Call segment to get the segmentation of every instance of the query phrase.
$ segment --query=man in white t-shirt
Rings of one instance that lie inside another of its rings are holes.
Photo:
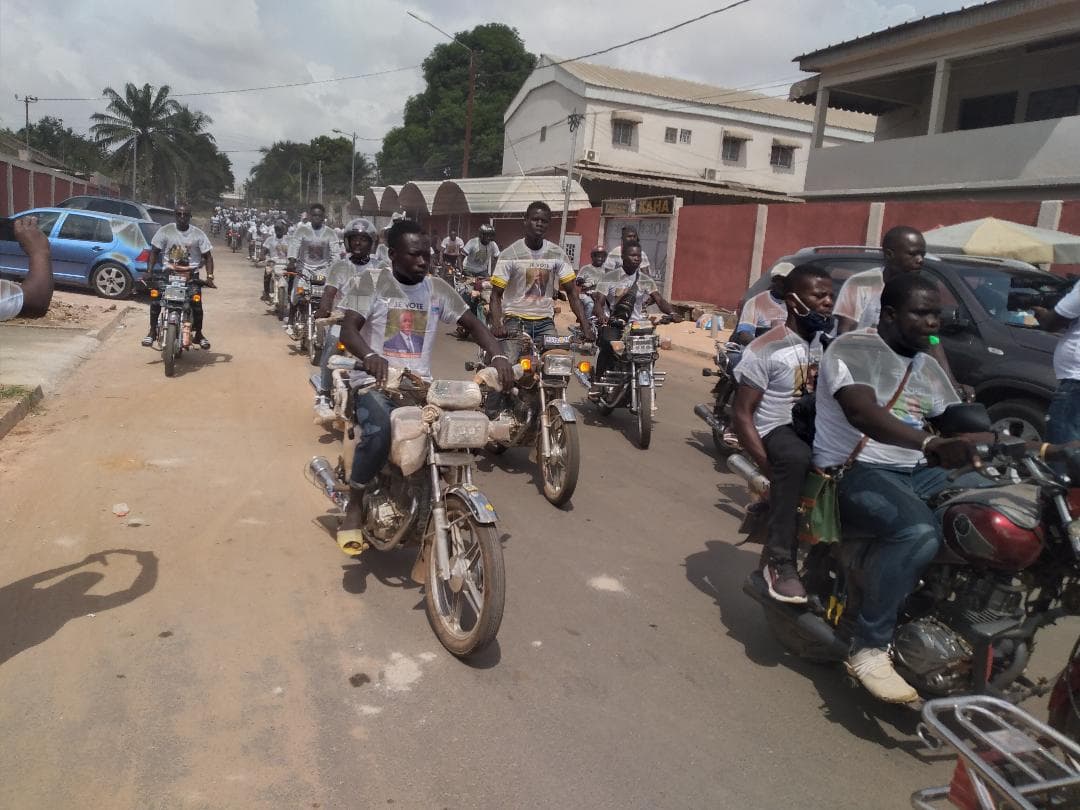
[[[28,258],[28,272],[22,283],[0,279],[0,321],[11,319],[19,316],[29,318],[43,317],[47,312],[50,304],[54,286],[48,237],[39,229],[37,216],[23,216],[13,221],[14,238]]]
[[[494,335],[504,339],[508,333],[508,320],[513,331],[521,331],[535,339],[547,334],[555,334],[553,297],[556,283],[567,295],[571,309],[582,327],[583,337],[586,341],[594,341],[594,333],[574,288],[575,272],[563,249],[544,238],[551,221],[550,207],[540,200],[529,205],[524,218],[524,237],[508,246],[501,254],[492,277],[492,291],[490,315]]]
[[[608,254],[603,266],[605,271],[622,269],[622,255],[627,245],[632,242],[640,243],[638,232],[633,225],[622,226],[620,243]],[[642,249],[641,253],[642,259],[640,268],[647,272],[652,268],[646,252]]]
[[[461,258],[464,252],[465,245],[463,240],[458,236],[456,230],[451,229],[447,237],[443,239],[440,245],[441,258],[443,263],[451,266],[456,269],[460,267]]]
[[[339,241],[334,229],[325,223],[325,207],[320,203],[313,203],[308,210],[308,222],[299,225],[290,240],[288,256],[289,270],[300,273],[309,280],[327,273],[330,266],[339,256]],[[295,328],[295,320],[299,305],[298,298],[295,294],[292,281],[294,277],[290,276],[290,305],[286,320],[286,332],[293,341],[299,339],[300,335]]]
[[[836,299],[835,312],[838,324],[836,333],[841,334],[857,329],[876,328],[880,312],[880,299],[885,283],[905,273],[918,273],[922,268],[926,253],[926,242],[921,232],[910,226],[900,225],[892,228],[885,233],[881,243],[885,265],[854,274],[847,279],[841,287]]]
[[[202,230],[191,224],[191,209],[187,203],[179,203],[174,210],[175,223],[168,224],[157,230],[151,240],[151,254],[147,265],[149,281],[154,284],[155,269],[160,260],[175,268],[190,268],[193,277],[197,277],[199,269],[205,266],[206,276],[205,287],[214,287],[214,265],[211,242]],[[203,332],[204,310],[201,300],[192,304],[192,319],[193,341],[205,350],[209,350],[211,345]],[[152,298],[150,306],[150,328],[148,334],[142,341],[143,347],[152,347],[158,336],[157,331],[161,305],[159,298]],[[169,270],[163,265],[159,273],[167,275]]]
[[[1034,311],[1042,328],[1051,331],[1065,331],[1056,348],[1053,357],[1054,372],[1059,384],[1052,398],[1047,414],[1047,441],[1053,444],[1060,444],[1080,440],[1080,282],[1076,282],[1065,296],[1051,309],[1036,307]]]
[[[769,480],[769,521],[762,574],[772,599],[793,604],[806,604],[808,596],[800,580],[796,564],[797,540],[797,513],[802,487],[811,463],[811,448],[793,427],[792,408],[799,399],[814,392],[822,352],[821,337],[832,331],[833,285],[827,269],[810,263],[795,267],[786,278],[785,302],[788,314],[786,321],[751,341],[734,373],[738,382],[733,403],[733,428],[744,450]]]
[[[785,301],[786,277],[795,266],[789,262],[779,262],[770,271],[770,288],[752,297],[744,304],[739,316],[739,320],[732,337],[733,341],[745,345],[754,339],[761,330],[767,330],[785,322],[788,316],[788,309]]]
[[[476,317],[469,313],[461,296],[445,282],[428,274],[430,244],[418,223],[402,219],[391,227],[387,239],[393,270],[354,276],[342,291],[337,308],[343,312],[341,342],[361,361],[364,371],[356,372],[354,383],[374,380],[384,382],[390,364],[405,368],[427,380],[432,378],[431,359],[440,324],[457,324],[465,328],[491,357],[503,390],[510,390],[514,383],[512,365],[500,351],[498,341]],[[356,397],[357,442],[351,474],[352,494],[337,537],[340,548],[354,557],[364,548],[361,533],[363,491],[385,465],[390,451],[390,400],[375,388]]]
[[[940,415],[948,405],[959,401],[947,374],[927,351],[940,323],[941,297],[935,281],[915,272],[894,277],[883,289],[878,329],[857,330],[835,339],[823,357],[817,387],[815,433],[812,461],[816,467],[833,472],[844,468],[837,490],[841,523],[846,533],[873,538],[861,570],[862,591],[847,668],[873,695],[887,702],[907,703],[919,696],[894,669],[889,651],[899,611],[941,544],[941,524],[925,501],[948,485],[946,469],[978,462],[973,446],[988,436],[940,438],[924,430],[928,419]],[[985,481],[976,473],[974,486]],[[939,466],[923,466],[924,458]],[[970,485],[960,479],[953,486]]]
[[[464,255],[463,270],[467,276],[482,278],[490,277],[493,267],[500,254],[499,246],[494,241],[495,229],[491,226],[486,224],[479,227],[478,235],[465,244],[463,250]]]
[[[288,257],[289,241],[287,235],[287,227],[284,220],[279,219],[274,225],[273,232],[264,239],[260,248],[260,258],[264,263],[263,294],[260,300],[271,301],[273,282],[273,272],[272,265],[278,266],[279,270],[284,268],[287,263]]]

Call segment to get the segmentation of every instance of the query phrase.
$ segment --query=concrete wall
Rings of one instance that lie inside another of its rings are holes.
[[[1080,184],[1080,115],[1063,118],[967,131],[960,131],[811,150],[805,188],[807,193],[863,191],[880,194],[915,189],[948,189],[952,185],[967,191],[1061,183]]]
[[[585,100],[555,81],[535,88],[530,92],[526,101],[515,112],[505,124],[504,139],[504,153],[502,173],[506,175],[514,175],[552,166],[565,166],[569,155],[569,135],[567,118],[576,106],[579,112],[584,112]],[[545,141],[540,140],[541,127],[547,127]],[[579,129],[579,150],[581,134]]]
[[[118,186],[87,181],[43,166],[6,157],[0,157],[0,216],[8,216],[30,208],[52,206],[71,196],[88,194],[117,197],[120,191]]]

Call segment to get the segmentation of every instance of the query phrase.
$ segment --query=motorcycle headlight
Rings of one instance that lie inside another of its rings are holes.
[[[627,341],[628,349],[631,354],[650,354],[655,351],[656,339],[656,335],[638,335],[636,336],[630,336]]]
[[[543,358],[543,372],[545,375],[564,376],[570,376],[573,364],[573,360],[571,355],[560,352],[547,352]]]
[[[442,449],[481,448],[488,442],[489,419],[484,413],[469,411],[443,412],[439,418],[435,428],[435,444]]]

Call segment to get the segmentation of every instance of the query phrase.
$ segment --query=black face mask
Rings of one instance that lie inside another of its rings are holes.
[[[835,326],[835,317],[831,315],[826,316],[812,310],[807,307],[807,312],[803,314],[795,313],[797,321],[802,329],[811,333],[831,333]],[[798,303],[805,307],[806,306],[797,295],[793,294]]]

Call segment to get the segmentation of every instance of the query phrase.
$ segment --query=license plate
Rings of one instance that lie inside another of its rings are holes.
[[[181,287],[169,286],[164,290],[164,299],[167,301],[178,301],[182,302],[186,300],[187,296],[187,290],[186,286]]]

